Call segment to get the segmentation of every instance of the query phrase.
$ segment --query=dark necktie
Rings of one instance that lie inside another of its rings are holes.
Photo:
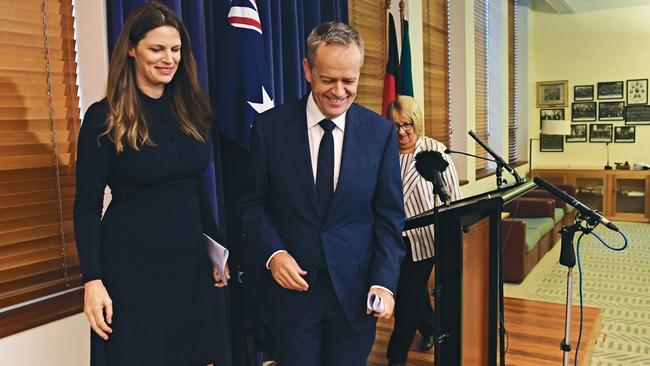
[[[316,187],[319,203],[323,217],[327,214],[333,195],[334,173],[334,144],[332,132],[336,125],[329,119],[324,119],[318,123],[323,130],[324,134],[320,143],[318,156],[316,180]]]

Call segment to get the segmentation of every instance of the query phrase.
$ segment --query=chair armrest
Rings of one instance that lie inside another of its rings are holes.
[[[542,198],[553,199],[556,208],[564,208],[565,204],[563,200],[549,192],[544,190],[539,189],[535,189],[526,193],[523,197],[526,198]]]
[[[515,218],[522,217],[520,218],[529,217],[548,217],[552,219],[554,218],[555,201],[553,199],[541,198],[520,198],[507,204],[504,209],[510,213],[511,217]]]

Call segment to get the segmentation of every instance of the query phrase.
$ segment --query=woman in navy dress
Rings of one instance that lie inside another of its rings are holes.
[[[210,151],[208,142],[212,111],[197,82],[196,68],[187,31],[174,12],[156,2],[143,5],[131,13],[117,42],[110,63],[106,98],[92,105],[86,113],[78,139],[77,188],[74,209],[75,232],[85,290],[84,311],[91,326],[91,362],[92,366],[167,365],[211,365],[219,360],[219,332],[225,325],[220,322],[218,288],[226,284],[211,267],[201,232],[217,237],[216,226],[201,185],[201,177],[208,165]],[[102,219],[103,194],[107,185],[111,188],[112,200]]]

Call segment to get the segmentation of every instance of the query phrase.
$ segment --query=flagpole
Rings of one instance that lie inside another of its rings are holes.
[[[404,35],[404,29],[405,9],[405,2],[404,0],[400,0],[399,4],[400,20],[400,39],[403,39]]]
[[[385,38],[386,42],[384,42],[385,48],[385,60],[384,64],[388,62],[389,54],[388,42],[389,36],[389,17],[391,4],[391,0],[385,0]]]

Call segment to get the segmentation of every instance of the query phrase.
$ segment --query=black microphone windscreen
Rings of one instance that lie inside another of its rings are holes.
[[[421,176],[430,181],[434,179],[433,174],[435,171],[442,172],[448,167],[449,163],[443,158],[441,153],[437,151],[423,151],[416,154],[415,158],[416,162],[415,165],[416,169]]]

